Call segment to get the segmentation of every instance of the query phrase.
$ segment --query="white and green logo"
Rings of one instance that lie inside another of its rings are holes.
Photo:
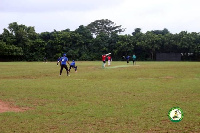
[[[174,107],[170,109],[168,115],[169,119],[173,122],[180,122],[183,118],[183,112],[181,108],[177,107]]]

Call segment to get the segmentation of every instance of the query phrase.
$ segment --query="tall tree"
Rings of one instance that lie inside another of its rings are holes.
[[[157,50],[159,50],[161,45],[161,36],[163,35],[157,35],[152,32],[148,32],[150,31],[146,32],[145,37],[144,43],[142,43],[142,45],[145,49],[146,52],[150,54],[150,57],[152,61],[154,58],[154,56]]]
[[[159,34],[164,35],[170,33],[168,29],[164,28],[163,30],[154,30],[150,32],[154,32],[153,33],[158,35]]]
[[[78,53],[77,54],[79,55],[79,59],[82,60],[91,60],[91,56],[88,56],[88,54],[91,55],[90,49],[91,43],[92,45],[93,38],[92,34],[89,29],[85,28],[87,27],[82,25],[80,26],[79,27],[79,28],[75,30],[75,33],[79,35],[81,41],[79,41],[79,47],[75,48],[78,49]]]
[[[135,28],[133,33],[132,34],[133,36],[139,33],[141,33],[141,28]]]
[[[100,19],[102,20],[97,20],[93,22],[92,22],[88,25],[87,26],[87,27],[91,32],[92,33],[97,36],[98,35],[101,33],[103,33],[109,35],[109,36],[113,33],[120,33],[125,31],[125,28],[122,28],[120,24],[118,27],[115,23],[110,20],[106,19]]]
[[[35,31],[34,27],[29,26],[28,28],[27,26],[20,24],[22,25],[18,25],[17,22],[12,22],[14,23],[10,23],[8,27],[9,30],[12,35],[15,36],[15,40],[17,40],[13,43],[18,47],[21,47],[23,51],[23,55],[25,60],[33,60],[31,59],[32,57],[32,52],[35,52],[30,50],[32,49],[29,48],[34,47],[31,45],[34,45],[33,40],[34,42],[36,38],[37,40],[38,35]]]
[[[114,52],[115,57],[117,55],[120,57],[127,55],[132,55],[134,52],[134,40],[133,40],[134,38],[130,35],[120,35],[117,43],[117,47],[115,51]]]

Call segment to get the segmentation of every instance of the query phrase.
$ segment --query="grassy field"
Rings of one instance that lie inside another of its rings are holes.
[[[200,132],[200,62],[139,62],[134,66],[130,62],[128,66],[125,62],[112,62],[110,67],[102,69],[102,62],[98,61],[90,62],[80,62],[75,62],[78,66],[78,71],[76,74],[73,69],[68,78],[65,69],[60,77],[59,74],[59,66],[56,66],[56,62],[50,62],[46,63],[40,62],[0,62],[0,100],[13,103],[16,106],[28,108],[30,109],[24,112],[10,112],[0,113],[0,132],[35,132],[33,133],[48,132],[82,132],[143,132]],[[173,107],[179,107],[183,110],[184,116],[183,120],[177,123],[171,122],[168,117],[168,112]]]

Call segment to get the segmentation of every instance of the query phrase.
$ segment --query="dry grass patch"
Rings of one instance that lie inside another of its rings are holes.
[[[0,100],[0,113],[9,112],[23,112],[27,110],[28,110],[28,108],[24,108],[23,106],[23,108],[13,105],[13,103],[5,102],[4,102]]]

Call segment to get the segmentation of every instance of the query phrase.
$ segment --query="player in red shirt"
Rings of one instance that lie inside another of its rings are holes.
[[[102,59],[103,63],[102,67],[105,67],[106,63],[106,60],[107,54],[103,54],[105,55],[102,55]]]
[[[108,58],[108,66],[110,66],[111,60],[111,56],[110,55],[106,58]]]
[[[102,60],[103,62],[102,67],[105,68],[106,62],[106,57],[112,53],[107,53],[109,54],[103,54],[102,56]]]

